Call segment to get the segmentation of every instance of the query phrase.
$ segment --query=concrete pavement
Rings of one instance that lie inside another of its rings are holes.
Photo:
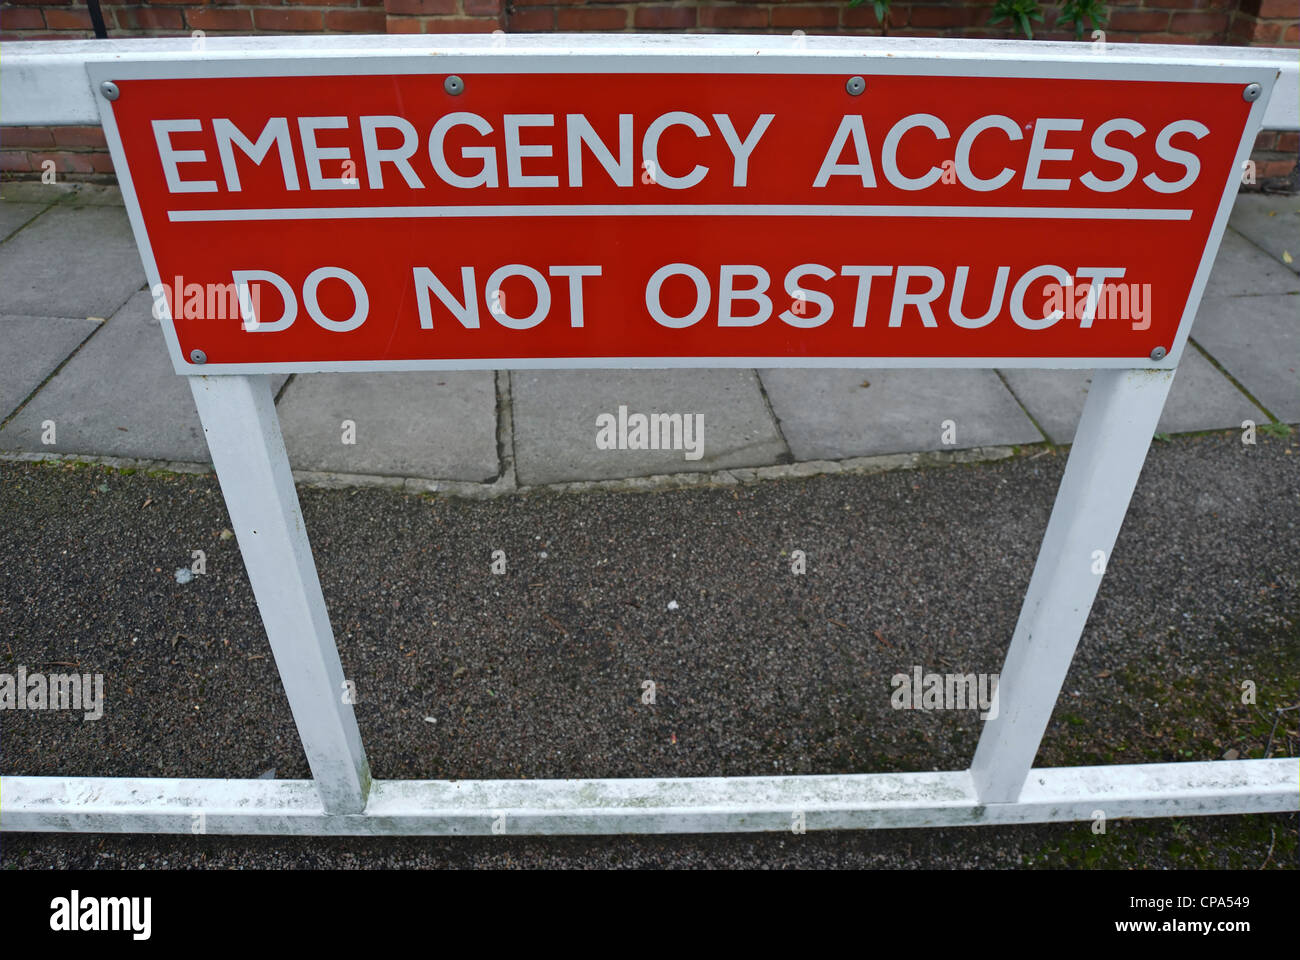
[[[608,481],[667,474],[699,474],[893,454],[1070,442],[1089,383],[1088,371],[679,370],[300,375],[276,380],[279,411],[291,463],[303,474],[419,480],[483,493],[572,481]],[[0,455],[12,458],[97,457],[207,464],[207,450],[187,386],[170,368],[119,193],[112,188],[21,183],[0,186]],[[1159,430],[1172,434],[1237,427],[1242,421],[1300,423],[1300,197],[1240,196]],[[683,450],[610,451],[595,444],[596,416],[622,408],[634,414],[666,411],[701,415],[706,429],[701,456],[688,458]]]

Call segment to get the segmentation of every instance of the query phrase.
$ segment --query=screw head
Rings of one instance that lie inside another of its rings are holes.
[[[1248,102],[1253,102],[1261,97],[1262,89],[1259,83],[1250,83],[1243,90],[1243,99]]]
[[[444,82],[444,90],[451,95],[459,95],[464,91],[465,85],[462,78],[455,75],[451,75],[446,78]]]
[[[118,99],[120,95],[120,91],[117,85],[111,81],[103,81],[100,86],[100,92],[108,101],[114,101]]]
[[[1159,361],[1165,358],[1167,351],[1163,346],[1157,346],[1150,352],[1150,358],[1154,361]]]
[[[853,76],[846,83],[846,89],[849,94],[853,96],[857,96],[863,93],[866,85],[863,77],[859,76]]]
[[[190,358],[193,363],[198,364],[202,364],[206,363],[206,356],[205,352],[199,349],[195,349],[190,352]]]

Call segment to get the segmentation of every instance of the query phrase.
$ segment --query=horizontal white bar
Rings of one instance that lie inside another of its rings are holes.
[[[822,368],[855,369],[1175,369],[1180,358],[1170,355],[1158,362],[1138,357],[809,357],[658,357],[498,358],[300,361],[195,364],[184,361],[173,366],[179,375],[204,376],[295,373],[373,373],[410,371],[627,369],[632,370],[652,370],[681,368],[730,369]]]
[[[979,825],[1091,820],[1099,809],[1108,819],[1295,811],[1300,807],[1295,759],[1033,769],[1017,803],[980,804],[969,771],[956,772],[742,778],[436,781],[377,781],[362,815],[326,815],[312,781],[3,777],[0,830],[42,832],[187,833],[317,835],[423,835],[680,833],[790,831],[801,813],[807,830]]]
[[[169,221],[180,222],[308,220],[394,218],[454,218],[598,216],[738,216],[960,218],[1155,220],[1190,220],[1191,209],[987,206],[948,206],[756,204],[602,204],[528,205],[428,206],[385,206],[188,210],[168,210]]]
[[[209,62],[263,58],[286,61],[386,58],[402,53],[473,57],[506,55],[519,59],[519,71],[534,69],[529,59],[624,57],[627,71],[639,69],[638,59],[688,57],[676,70],[735,70],[726,63],[743,63],[749,71],[780,70],[779,59],[810,56],[841,62],[836,68],[869,73],[872,59],[911,57],[944,61],[963,60],[1014,65],[1050,62],[1093,64],[1099,62],[1204,64],[1274,68],[1281,73],[1263,121],[1265,129],[1300,129],[1300,52],[1294,49],[1150,44],[1106,44],[1103,50],[1088,43],[917,38],[603,34],[386,36],[206,37],[201,50],[190,37],[0,43],[0,87],[5,93],[0,125],[65,124],[99,124],[99,114],[85,70],[87,64],[132,59]],[[581,72],[580,62],[567,68]]]
[[[867,357],[863,356],[695,357],[592,357],[516,358],[492,357],[448,359],[350,360],[283,361],[260,363],[208,363],[201,365],[174,359],[174,371],[181,375],[213,376],[249,374],[432,371],[475,370],[532,370],[717,368],[766,369],[772,368],[937,369],[1174,369],[1182,356],[1174,351],[1158,362],[1142,357]]]

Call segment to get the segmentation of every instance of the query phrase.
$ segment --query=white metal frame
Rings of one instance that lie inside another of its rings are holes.
[[[1034,768],[1032,764],[1101,580],[1092,568],[1096,549],[1109,557],[1140,472],[1224,226],[1234,191],[1228,186],[1171,355],[1162,363],[1127,361],[1096,372],[1001,676],[998,714],[987,722],[968,771],[783,777],[502,781],[372,781],[354,715],[341,696],[343,675],[278,424],[268,371],[202,376],[189,364],[177,366],[189,379],[238,541],[312,773],[312,781],[7,777],[0,784],[0,830],[263,834],[591,834],[789,830],[799,817],[809,830],[1023,823],[1109,818],[1289,811],[1300,809],[1296,759],[1069,768]],[[518,70],[585,56],[593,69],[646,69],[649,62],[693,62],[692,71],[771,71],[813,57],[829,72],[870,72],[865,59],[909,59],[930,72],[960,74],[978,60],[1013,75],[1048,60],[1065,72],[1104,60],[1128,75],[1180,63],[1192,75],[1222,79],[1225,70],[1266,88],[1254,107],[1237,158],[1242,161],[1266,111],[1273,79],[1284,74],[1283,116],[1268,114],[1266,126],[1296,129],[1297,52],[1250,49],[1112,45],[1104,55],[1085,44],[854,38],[559,36],[540,37],[344,37],[212,39],[197,53],[189,41],[90,41],[6,44],[0,62],[6,124],[98,122],[93,83],[143,60],[201,60],[205,69],[247,70],[249,61],[275,57],[301,65],[357,58],[375,63],[401,54],[437,52],[438,71],[499,68],[504,57]],[[136,209],[131,211],[148,269],[153,270]],[[944,366],[1008,366],[1008,361],[983,359]]]

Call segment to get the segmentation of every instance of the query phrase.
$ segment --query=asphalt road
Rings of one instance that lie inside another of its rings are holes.
[[[738,775],[961,768],[968,763],[981,726],[974,712],[892,710],[890,676],[912,670],[998,672],[1065,459],[1041,447],[1000,463],[648,493],[543,494],[478,501],[418,497],[377,489],[299,491],[373,773],[378,778],[588,777]],[[214,477],[126,474],[99,467],[5,463],[0,476],[0,667],[104,673],[106,713],[97,723],[55,712],[0,712],[0,768],[5,774],[307,778],[308,772],[257,613]],[[1295,435],[1246,446],[1234,432],[1155,443],[1038,761],[1042,765],[1215,759],[1234,749],[1242,756],[1298,756],[1297,712],[1272,713],[1300,701],[1300,452]],[[627,838],[317,839],[0,834],[3,867],[96,866],[509,866],[980,867],[1001,866],[1296,867],[1296,815],[1119,822],[1099,837],[1085,824],[818,834]],[[194,550],[206,552],[206,573],[179,584]],[[1258,704],[1240,704],[1241,680],[1255,681]],[[789,552],[806,551],[807,574],[791,574]],[[491,574],[492,550],[505,550],[507,574]],[[656,682],[656,703],[641,703],[643,680]]]

